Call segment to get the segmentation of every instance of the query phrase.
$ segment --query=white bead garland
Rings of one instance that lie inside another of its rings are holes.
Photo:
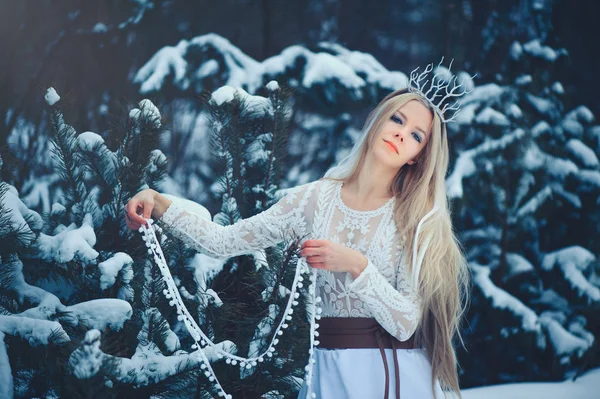
[[[217,389],[219,397],[231,399],[231,395],[227,394],[219,382],[212,368],[204,351],[203,347],[209,347],[215,351],[218,358],[225,358],[225,363],[235,366],[239,363],[241,369],[245,368],[249,369],[264,361],[264,354],[270,359],[276,351],[274,347],[279,341],[278,336],[284,335],[282,330],[289,327],[287,321],[292,321],[293,307],[299,304],[297,300],[300,296],[296,288],[302,288],[304,279],[300,274],[305,273],[310,275],[309,299],[312,304],[312,315],[310,323],[311,334],[308,363],[305,369],[309,392],[311,391],[312,373],[312,366],[317,362],[313,357],[314,352],[313,347],[319,345],[317,328],[320,326],[314,321],[321,318],[322,309],[316,305],[322,299],[316,295],[315,285],[316,281],[316,269],[311,271],[311,267],[298,263],[289,299],[281,320],[266,351],[261,355],[249,358],[237,356],[218,348],[201,329],[188,311],[180,296],[176,285],[172,277],[160,244],[165,242],[166,235],[162,234],[159,244],[155,231],[162,232],[162,228],[154,224],[153,219],[146,219],[150,229],[143,225],[137,230],[143,234],[142,239],[144,241],[150,255],[154,255],[154,259],[167,286],[163,291],[165,298],[170,299],[169,306],[176,306],[178,320],[183,321],[186,328],[195,342],[191,347],[198,350],[201,367],[209,381],[214,383]],[[314,391],[310,397],[316,398]]]

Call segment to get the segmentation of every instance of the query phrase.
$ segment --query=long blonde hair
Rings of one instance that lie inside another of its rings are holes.
[[[465,346],[460,331],[460,325],[469,300],[469,288],[470,280],[467,263],[461,246],[454,232],[446,195],[445,180],[449,162],[449,153],[446,127],[430,103],[418,94],[402,88],[387,95],[369,114],[360,135],[349,154],[335,166],[329,169],[321,179],[350,182],[355,180],[364,164],[369,149],[373,147],[377,134],[383,125],[398,109],[409,101],[416,100],[425,105],[432,112],[433,120],[430,138],[418,156],[415,165],[405,164],[397,173],[390,188],[395,197],[394,220],[401,236],[405,235],[406,264],[412,274],[422,300],[422,317],[415,333],[415,345],[424,347],[432,366],[431,388],[433,392],[436,378],[444,391],[452,391],[461,399],[457,369],[458,364],[452,340],[456,334]],[[417,262],[417,270],[412,270],[417,251],[412,252],[415,235],[418,239],[417,248],[423,249],[422,260]],[[425,217],[420,227],[419,222]]]

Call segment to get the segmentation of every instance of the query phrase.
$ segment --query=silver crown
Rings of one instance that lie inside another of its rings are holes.
[[[430,80],[425,80],[425,83],[421,83],[433,69],[433,63],[427,65],[424,71],[419,74],[418,71],[419,67],[415,68],[410,74],[408,86],[408,90],[419,94],[428,100],[437,111],[441,119],[445,123],[454,120],[457,115],[460,111],[460,105],[459,101],[442,103],[448,100],[470,93],[473,89],[469,90],[464,90],[464,79],[461,83],[457,84],[457,76],[450,72],[454,59],[452,59],[447,71],[443,70],[434,74],[431,80],[429,88],[425,91],[427,84]],[[447,118],[445,116],[446,111],[454,111],[451,117]],[[442,79],[441,77],[447,74],[449,71],[452,76],[448,79]],[[444,58],[443,56],[436,69],[439,70]],[[442,97],[436,102],[437,97]],[[474,74],[471,79],[478,75]],[[458,90],[463,87],[462,91]]]

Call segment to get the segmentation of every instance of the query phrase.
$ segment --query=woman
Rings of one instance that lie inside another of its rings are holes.
[[[453,231],[445,193],[445,178],[449,158],[447,134],[442,111],[419,90],[402,89],[389,94],[368,116],[361,136],[347,157],[318,180],[295,188],[266,211],[228,226],[221,226],[187,211],[178,200],[171,201],[153,190],[140,191],[126,206],[127,225],[136,230],[151,217],[159,220],[176,236],[203,253],[217,258],[241,255],[282,242],[285,234],[293,230],[298,237],[307,232],[309,238],[302,243],[300,256],[317,271],[317,292],[323,303],[318,347],[312,351],[314,366],[298,397],[339,398],[442,398],[443,390],[455,392],[460,397],[455,352],[452,343],[464,311],[468,280],[467,266]]]

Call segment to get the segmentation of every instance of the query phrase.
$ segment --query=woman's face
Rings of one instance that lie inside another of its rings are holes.
[[[433,120],[431,112],[425,105],[420,102],[415,100],[411,100],[398,109],[387,122],[386,121],[378,133],[373,149],[374,155],[382,162],[386,163],[391,167],[399,169],[406,163],[413,164],[416,157],[425,146],[430,136],[431,127]]]

